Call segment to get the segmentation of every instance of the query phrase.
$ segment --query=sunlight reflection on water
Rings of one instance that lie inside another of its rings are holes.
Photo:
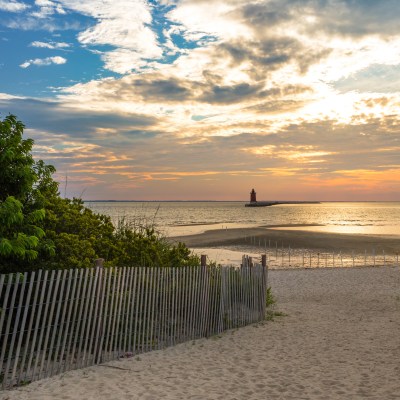
[[[245,202],[86,202],[87,206],[96,212],[107,214],[115,222],[122,218],[135,221],[154,222],[164,232],[169,236],[193,234],[203,232],[210,229],[272,225],[315,225],[304,228],[295,227],[290,229],[315,231],[360,234],[395,235],[400,236],[400,202],[336,202],[316,204],[295,204],[266,207],[244,207]]]

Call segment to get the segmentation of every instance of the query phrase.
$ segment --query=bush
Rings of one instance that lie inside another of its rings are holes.
[[[82,199],[62,199],[58,192],[58,183],[53,180],[54,167],[46,164],[41,160],[34,162],[31,153],[34,140],[22,138],[24,125],[11,115],[0,121],[0,273],[20,272],[43,269],[87,268],[93,266],[95,258],[105,258],[105,266],[175,266],[198,265],[200,260],[182,243],[175,245],[168,243],[165,237],[159,234],[153,225],[131,224],[122,219],[115,228],[108,216],[96,213],[85,207]]]

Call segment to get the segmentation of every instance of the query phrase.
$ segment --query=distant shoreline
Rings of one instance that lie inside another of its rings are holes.
[[[82,200],[86,203],[247,203],[247,200]],[[317,200],[313,201],[305,200],[278,200],[275,202],[282,203],[291,205],[300,204],[312,204],[335,203],[399,203],[400,200],[359,200],[350,201],[348,200]]]

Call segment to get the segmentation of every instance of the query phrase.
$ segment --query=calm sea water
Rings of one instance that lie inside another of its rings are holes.
[[[215,229],[223,227],[238,227],[268,225],[313,225],[300,228],[316,231],[363,234],[392,235],[400,236],[400,202],[330,202],[318,204],[308,204],[282,205],[269,207],[249,208],[244,206],[245,202],[87,202],[86,205],[94,211],[111,216],[114,222],[122,218],[139,221],[153,221],[169,236],[197,233],[209,229]],[[290,229],[300,229],[298,226]]]

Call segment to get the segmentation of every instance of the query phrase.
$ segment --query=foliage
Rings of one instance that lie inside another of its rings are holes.
[[[276,303],[276,301],[272,293],[272,291],[271,287],[269,287],[267,288],[266,297],[266,306],[267,308],[270,307]]]
[[[271,287],[267,287],[266,298],[266,309],[267,307],[265,319],[268,321],[273,321],[275,317],[282,317],[286,315],[282,312],[274,310],[273,306],[276,304],[276,300],[272,293],[272,291]]]
[[[164,237],[159,234],[153,225],[132,224],[123,219],[119,221],[116,231],[115,236],[117,242],[113,249],[112,259],[116,265],[140,265],[155,266],[159,265],[164,266],[188,266],[199,265],[199,258],[191,254],[190,250],[182,243],[175,245],[171,245]]]
[[[15,116],[11,115],[0,121],[0,201],[5,201],[7,197],[12,196],[18,200],[24,202],[28,194],[36,181],[37,177],[33,167],[35,164],[31,154],[33,143],[32,139],[23,140],[22,137],[24,126],[21,122],[17,120]]]
[[[45,216],[44,203],[44,196],[50,193],[50,190],[57,192],[57,185],[53,180],[51,185],[47,184],[55,167],[45,165],[41,160],[36,164],[31,155],[33,140],[22,138],[24,126],[15,116],[10,115],[0,122],[0,250],[1,270],[11,271],[20,269],[23,264],[31,262],[37,258],[41,251],[50,255],[54,253],[54,245],[44,238],[45,233],[41,226]]]
[[[55,168],[51,165],[47,165],[41,160],[35,161],[31,155],[33,139],[22,139],[24,126],[15,116],[11,115],[0,121],[0,273],[44,269],[77,268],[92,267],[96,258],[104,258],[107,266],[134,266],[138,265],[159,266],[172,266],[199,265],[199,259],[183,244],[172,245],[158,233],[153,224],[131,224],[122,219],[115,228],[108,216],[97,214],[85,207],[82,199],[62,199],[58,192],[58,183],[52,178]]]

